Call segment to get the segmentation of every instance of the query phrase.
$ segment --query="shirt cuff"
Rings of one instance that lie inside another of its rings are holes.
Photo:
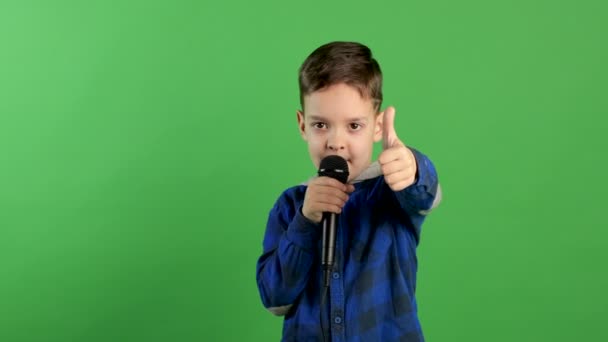
[[[290,241],[304,249],[311,250],[317,247],[320,236],[320,224],[311,221],[304,216],[301,211],[301,207],[299,207],[294,218],[287,229],[287,237]]]
[[[438,185],[436,171],[431,161],[424,155],[420,152],[412,148],[410,148],[416,160],[417,165],[417,169],[415,182],[406,188],[395,193],[404,207],[408,207],[417,210],[427,210],[431,208],[434,199],[437,193],[437,187]]]
[[[404,189],[408,192],[413,195],[419,195],[429,193],[432,188],[435,179],[434,174],[434,168],[428,159],[423,154],[416,150],[412,148],[410,148],[415,158],[417,165],[416,178],[414,183]]]

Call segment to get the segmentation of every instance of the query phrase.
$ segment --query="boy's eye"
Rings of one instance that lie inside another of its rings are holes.
[[[312,124],[313,127],[318,129],[322,129],[326,128],[326,124],[322,122],[317,122]]]
[[[358,123],[352,123],[351,122],[350,127],[353,130],[357,130],[361,129],[361,125]]]

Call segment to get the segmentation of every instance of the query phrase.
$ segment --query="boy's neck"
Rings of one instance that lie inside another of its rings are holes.
[[[359,175],[354,179],[349,182],[353,184],[361,182],[365,180],[375,178],[381,175],[382,175],[381,167],[380,166],[378,162],[379,161],[374,161]]]

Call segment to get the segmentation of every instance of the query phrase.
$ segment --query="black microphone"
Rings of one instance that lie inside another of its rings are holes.
[[[324,211],[322,221],[322,249],[321,262],[324,273],[324,286],[328,288],[330,275],[333,267],[335,252],[336,226],[337,216],[335,213],[325,212]],[[336,155],[330,155],[321,160],[318,172],[318,176],[325,176],[336,179],[342,183],[346,183],[349,175],[348,165],[345,159]]]

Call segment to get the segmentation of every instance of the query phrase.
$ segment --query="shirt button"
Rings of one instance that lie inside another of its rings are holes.
[[[336,324],[340,324],[342,322],[342,318],[340,316],[336,316],[334,320],[334,321]]]
[[[336,279],[338,279],[340,276],[338,272],[334,272],[333,274],[333,278]]]

